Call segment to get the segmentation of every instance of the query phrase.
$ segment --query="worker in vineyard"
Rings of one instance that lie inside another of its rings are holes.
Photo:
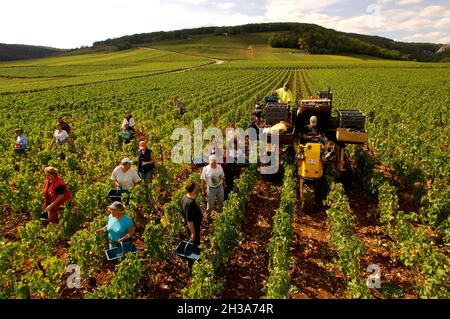
[[[138,172],[140,177],[144,182],[145,185],[151,184],[155,167],[155,162],[154,158],[153,153],[147,146],[146,141],[141,141],[139,144],[139,148],[137,152],[137,156],[138,160],[137,164],[138,166]]]
[[[135,231],[135,227],[131,218],[125,214],[125,206],[120,202],[116,201],[108,206],[108,210],[109,214],[107,223],[104,227],[97,230],[96,233],[98,235],[104,233],[108,233],[109,241],[109,248],[112,249],[119,246],[122,242],[123,246],[127,244],[132,245],[132,237]]]
[[[179,113],[181,117],[184,113],[186,113],[186,109],[185,109],[184,105],[178,97],[179,96],[174,96],[173,101],[174,106],[179,110]]]
[[[287,122],[283,121],[280,121],[280,122],[270,127],[266,128],[263,129],[263,133],[266,134],[273,134],[276,132],[280,133],[284,133],[288,131],[291,126],[292,125]]]
[[[22,129],[18,128],[16,128],[15,131],[16,137],[15,148],[14,150],[16,154],[21,154],[25,153],[28,148],[28,142],[26,137]]]
[[[44,184],[44,210],[41,216],[41,221],[46,221],[48,220],[54,224],[59,224],[59,216],[63,209],[65,204],[71,201],[72,195],[63,181],[58,175],[58,170],[53,167],[46,167],[44,170],[46,180]]]
[[[290,104],[291,103],[293,99],[293,95],[288,83],[287,81],[283,86],[275,91],[275,92],[278,97],[278,103],[286,104]]]
[[[198,185],[194,182],[190,182],[186,188],[187,194],[182,197],[181,204],[183,215],[183,219],[186,229],[186,233],[189,237],[189,240],[195,245],[199,247],[200,243],[201,226],[203,219],[203,215],[199,206],[196,201],[196,197],[198,193]],[[191,270],[193,265],[194,261],[189,258],[188,265]]]
[[[224,172],[222,166],[218,165],[218,161],[217,156],[213,154],[209,158],[209,165],[205,166],[201,174],[202,186],[202,191],[203,195],[207,198],[207,222],[210,223],[211,221],[211,214],[214,209],[217,213],[221,211],[223,207],[224,196],[225,178]]]
[[[319,136],[322,143],[324,144],[327,142],[327,138],[324,136],[323,131],[319,125],[318,124],[318,120],[316,116],[311,116],[310,119],[310,123],[304,127],[303,132],[303,138],[306,140],[312,136]]]
[[[73,140],[66,131],[62,129],[62,125],[58,123],[56,126],[50,146],[53,146],[56,142],[58,145],[62,145],[67,142],[70,147],[71,151],[74,151],[75,149],[74,141]]]
[[[142,180],[139,175],[137,171],[132,167],[133,161],[126,157],[121,161],[121,165],[117,166],[113,171],[111,178],[113,182],[115,187],[126,191],[130,190]]]
[[[262,107],[262,103],[261,100],[257,100],[255,105],[255,109],[254,112],[256,116],[257,117],[259,122],[261,121],[263,111]]]
[[[56,125],[57,124],[61,125],[62,130],[66,131],[69,136],[71,133],[71,128],[68,122],[65,121],[62,116],[58,116]]]
[[[125,111],[125,116],[123,120],[121,125],[122,133],[122,138],[126,144],[130,143],[130,142],[135,136],[135,128],[136,124],[135,120],[130,111]]]
[[[250,123],[247,129],[254,129],[256,134],[256,140],[259,140],[260,126],[259,127],[260,123],[258,118],[258,114],[255,112],[253,112],[251,116]]]

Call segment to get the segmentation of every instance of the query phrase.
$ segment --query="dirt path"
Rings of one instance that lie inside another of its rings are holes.
[[[311,298],[343,298],[344,296],[346,283],[344,275],[337,269],[333,262],[334,252],[329,242],[326,221],[326,212],[323,210],[307,214],[301,211],[298,203],[294,218],[293,225],[294,235],[291,253],[295,262],[291,271],[291,284],[297,287],[298,292],[291,294],[292,298],[304,299]]]
[[[394,244],[390,238],[386,236],[383,228],[379,221],[379,215],[378,204],[373,200],[367,197],[356,178],[351,177],[348,181],[344,182],[344,187],[350,203],[350,208],[357,221],[355,232],[357,238],[361,240],[366,247],[366,251],[361,260],[363,271],[371,264],[379,265],[381,272],[381,289],[375,289],[371,290],[372,295],[377,298],[415,298],[414,287],[413,288],[414,277],[408,268],[400,263],[398,259],[398,253],[389,248]]]
[[[272,236],[272,218],[276,209],[279,207],[281,186],[260,178],[255,186],[246,212],[245,219],[241,227],[244,239],[242,243],[237,249],[237,254],[230,264],[223,269],[220,277],[225,279],[225,283],[221,298],[231,298],[254,299],[261,298],[264,294],[263,290],[268,276],[268,265],[269,261],[268,250],[268,244]]]

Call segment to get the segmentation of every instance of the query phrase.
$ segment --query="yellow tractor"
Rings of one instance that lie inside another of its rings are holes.
[[[276,104],[268,104],[265,110],[265,119],[272,119],[272,123],[281,120],[292,123],[292,129],[285,133],[281,133],[279,138],[280,144],[289,144],[294,146],[298,169],[300,201],[302,211],[309,212],[313,211],[321,201],[324,189],[324,173],[327,162],[339,177],[345,170],[345,147],[349,144],[365,144],[368,139],[368,134],[365,129],[365,114],[359,110],[337,110],[337,116],[332,116],[332,93],[329,88],[327,91],[318,91],[316,97],[299,101],[298,106],[286,112],[286,105],[280,105],[278,110]],[[312,116],[316,117],[320,133],[312,134],[305,133],[305,128],[309,123]]]
[[[301,128],[306,126],[312,116],[317,117],[318,125],[323,128],[320,135],[313,135],[303,134],[297,141],[295,147],[298,166],[300,201],[302,211],[309,212],[314,210],[321,201],[324,189],[324,174],[325,166],[328,162],[338,177],[345,171],[345,147],[349,144],[362,144],[367,142],[368,138],[368,134],[365,129],[365,114],[359,110],[337,110],[337,117],[332,117],[332,93],[329,88],[328,91],[318,91],[317,96],[309,99],[300,101],[300,106],[297,111],[296,123],[297,131],[302,132]]]

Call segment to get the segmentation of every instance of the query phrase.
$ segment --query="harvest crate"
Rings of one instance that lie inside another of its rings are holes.
[[[341,142],[354,143],[358,144],[361,143],[366,143],[368,140],[368,133],[365,131],[356,131],[352,129],[348,128],[337,128],[336,135],[337,141]]]
[[[365,114],[359,110],[337,110],[338,115],[337,120],[338,118],[338,126],[344,128],[352,128],[360,130],[364,129],[365,125]]]

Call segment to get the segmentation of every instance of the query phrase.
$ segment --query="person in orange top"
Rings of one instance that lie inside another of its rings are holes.
[[[54,224],[58,224],[59,220],[58,216],[60,212],[64,209],[63,205],[66,203],[71,201],[72,195],[63,181],[58,175],[58,170],[53,167],[46,167],[44,171],[46,178],[44,186],[44,211],[40,219],[43,221],[49,220]]]

